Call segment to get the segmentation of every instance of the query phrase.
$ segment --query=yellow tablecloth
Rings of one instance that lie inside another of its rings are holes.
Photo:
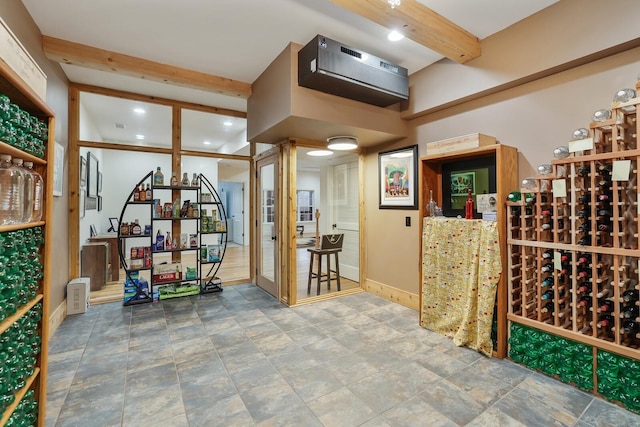
[[[491,331],[497,285],[501,271],[501,262],[498,230],[496,222],[488,221],[425,217],[423,223],[422,250],[422,265],[423,269],[422,288],[421,326],[452,338],[455,344],[459,346],[465,345],[491,357],[492,352]]]

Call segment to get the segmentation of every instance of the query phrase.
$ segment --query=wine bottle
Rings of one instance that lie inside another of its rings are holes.
[[[601,164],[598,167],[598,173],[602,175],[609,175],[611,174],[611,170],[609,165]]]
[[[612,312],[614,308],[614,304],[612,300],[608,299],[600,299],[599,301],[598,299],[598,304],[599,308],[602,313],[608,313]]]
[[[614,322],[615,322],[613,317],[609,314],[604,314],[599,316],[599,321],[598,319],[597,327],[601,327],[603,328],[608,326],[609,325],[613,326]]]
[[[553,263],[546,263],[541,267],[541,271],[544,272],[548,273],[552,272],[554,267]]]
[[[578,230],[583,232],[587,232],[591,230],[591,224],[588,222],[583,222],[579,227],[578,225]]]
[[[589,269],[583,268],[579,268],[577,274],[578,279],[582,279],[587,280],[591,279],[592,275],[591,270]]]
[[[579,307],[584,307],[591,306],[593,302],[592,298],[593,297],[584,295],[585,296],[581,296],[578,301],[577,304]]]
[[[605,203],[610,201],[611,199],[609,195],[603,193],[598,196],[598,200],[599,202],[603,202]]]
[[[578,293],[585,294],[587,294],[591,292],[592,287],[592,283],[588,281],[585,281],[578,286]]]
[[[634,304],[635,305],[628,305],[624,306],[621,312],[621,316],[626,319],[636,319],[640,314],[640,307]]]
[[[541,285],[542,287],[553,286],[554,282],[554,280],[553,276],[547,276],[541,283]]]
[[[602,222],[599,222],[598,225],[598,231],[609,231],[611,227],[607,224]]]
[[[553,224],[551,223],[545,223],[541,225],[541,230],[551,230],[553,228]]]
[[[628,320],[630,321],[625,321],[622,328],[625,334],[633,334],[633,335],[637,334],[640,330],[640,323],[637,323],[639,322],[632,320]]]
[[[554,254],[554,252],[552,249],[548,249],[542,253],[542,258],[547,259],[553,258]]]
[[[634,303],[638,301],[638,291],[634,290],[626,290],[628,291],[624,291],[622,295],[622,299],[625,303],[629,304]]]
[[[578,245],[585,246],[590,245],[591,241],[592,240],[588,237],[584,237],[580,239],[577,242]]]
[[[554,291],[553,289],[549,289],[542,294],[541,297],[542,300],[553,299],[554,297]]]
[[[140,193],[138,188],[136,184],[133,194],[133,201],[139,201],[140,199]]]
[[[606,219],[610,219],[611,215],[611,212],[606,209],[599,209],[597,213],[599,217],[603,217]]]
[[[545,209],[541,210],[541,215],[544,216],[551,216],[553,214],[553,210],[550,208],[543,208]]]
[[[587,204],[590,203],[591,199],[591,197],[590,192],[584,192],[578,199],[578,201],[583,204]]]
[[[589,175],[590,171],[590,167],[588,166],[581,166],[577,168],[577,174],[583,177],[587,177]]]
[[[433,190],[430,190],[430,199],[428,205],[429,216],[434,217],[436,216],[436,203],[433,198]],[[512,194],[508,195],[511,196],[511,195]]]
[[[591,263],[591,253],[581,253],[578,258],[577,263],[579,265],[587,265]]]
[[[541,313],[548,313],[553,314],[555,309],[554,303],[552,302],[547,302],[541,309]]]
[[[589,210],[585,209],[578,211],[577,216],[580,218],[585,219],[589,218],[590,214]]]

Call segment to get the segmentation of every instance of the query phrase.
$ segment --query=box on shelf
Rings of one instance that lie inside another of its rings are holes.
[[[207,255],[208,253],[207,260],[210,262],[220,261],[221,257],[221,246],[216,244],[212,245],[207,245]]]
[[[70,281],[67,286],[67,295],[66,299],[67,305],[67,315],[86,313],[89,306],[90,286],[90,277],[80,277],[82,278],[77,278]]]
[[[144,277],[140,277],[138,272],[130,273],[131,279],[127,278],[124,283],[124,303],[137,300],[146,299],[149,297],[149,285],[147,281]]]
[[[477,133],[462,136],[426,143],[426,151],[427,155],[441,154],[446,153],[475,148],[496,144],[497,142],[495,137]]]
[[[157,283],[174,281],[181,280],[182,276],[182,267],[181,263],[171,263],[167,264],[158,264],[153,267],[153,282]]]
[[[202,193],[201,196],[201,202],[208,203],[212,202],[212,197],[211,193]]]

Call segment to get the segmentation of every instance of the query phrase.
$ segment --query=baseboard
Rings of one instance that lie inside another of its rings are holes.
[[[48,333],[50,338],[61,324],[67,315],[66,306],[67,308],[66,298],[52,313],[49,318],[49,329]]]
[[[415,294],[381,283],[369,279],[365,279],[364,289],[369,292],[390,301],[398,303],[404,306],[419,311],[419,295]]]

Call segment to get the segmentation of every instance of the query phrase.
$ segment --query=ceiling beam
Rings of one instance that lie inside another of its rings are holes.
[[[43,36],[43,50],[48,59],[56,62],[104,71],[169,84],[236,97],[248,98],[251,93],[251,84],[200,72],[147,60],[47,36]]]
[[[463,64],[481,55],[480,41],[473,35],[415,0],[402,0],[401,5],[391,8],[387,0],[329,0],[332,2],[386,28],[399,30],[406,37],[454,61]]]

